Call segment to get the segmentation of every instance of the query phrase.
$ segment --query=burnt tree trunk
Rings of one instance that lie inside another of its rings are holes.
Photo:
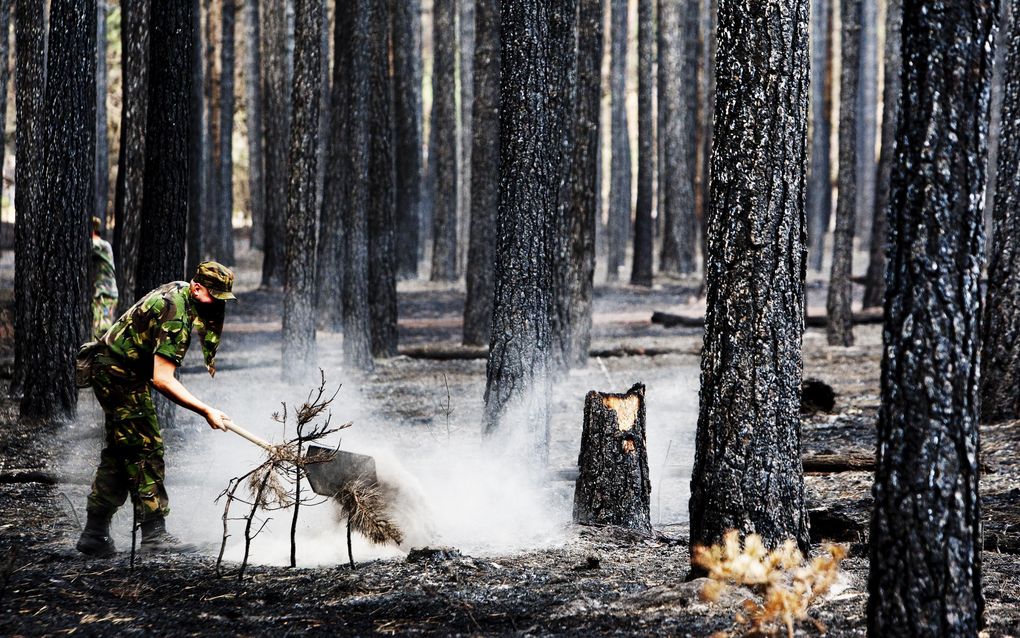
[[[262,51],[263,71],[263,114],[265,161],[265,231],[263,243],[262,287],[277,288],[283,283],[285,251],[285,226],[287,163],[290,133],[290,90],[292,79],[292,62],[290,58],[288,17],[290,0],[267,0],[264,13]]]
[[[123,91],[115,213],[116,218],[114,244],[116,260],[118,291],[118,311],[123,312],[135,302],[136,280],[139,259],[140,217],[143,195],[145,155],[145,129],[147,118],[150,3],[144,0],[121,0],[121,22],[123,69]]]
[[[432,230],[433,246],[430,279],[434,281],[454,281],[457,277],[457,195],[458,191],[457,156],[457,121],[455,79],[457,36],[455,27],[456,0],[435,0],[433,10],[433,39],[434,59],[432,71],[432,92],[433,96],[429,153],[430,163],[434,168],[432,206]]]
[[[990,422],[1020,418],[1020,342],[1020,22],[1015,15],[1010,22],[1004,45],[1007,57],[1004,69],[1001,128],[997,161],[997,192],[994,198],[993,231],[989,248],[988,285],[983,320],[983,342],[981,384],[982,421]]]
[[[213,221],[215,228],[211,244],[211,253],[216,260],[226,264],[234,264],[235,260],[232,219],[233,209],[233,199],[232,180],[233,172],[232,149],[235,96],[235,44],[236,0],[222,0],[221,12],[220,16],[222,24],[220,51],[220,93],[218,139],[210,140],[210,144],[218,144],[218,161],[215,174],[217,198]]]
[[[0,139],[6,140],[7,124],[8,86],[10,67],[10,19],[11,13],[10,0],[0,0],[0,59],[2,63],[0,67],[0,111]],[[3,166],[6,150],[6,143],[0,149],[0,166]]]
[[[526,444],[510,453],[522,453],[536,466],[545,466],[548,457],[549,423],[548,353],[550,344],[549,291],[552,279],[548,239],[555,219],[561,181],[558,116],[550,106],[551,94],[564,74],[553,27],[553,18],[573,10],[574,3],[570,0],[535,3],[524,0],[508,0],[501,3],[500,176],[492,334],[487,369],[484,416],[485,432]],[[511,432],[514,427],[526,428],[523,432]]]
[[[604,0],[578,0],[576,70],[572,141],[566,194],[560,203],[565,224],[569,227],[568,266],[566,277],[566,334],[561,336],[564,363],[571,368],[582,367],[587,363],[591,338],[596,239],[600,201],[599,190],[599,154],[601,102],[601,67],[603,54],[604,16]]]
[[[652,106],[653,62],[653,40],[655,36],[653,24],[653,0],[638,0],[638,163],[637,196],[635,209],[633,261],[630,284],[648,287],[652,286],[653,250],[653,222],[652,217],[655,145],[653,140],[654,136]]]
[[[91,284],[88,277],[90,256],[89,233],[90,208],[95,204],[95,112],[96,5],[94,0],[53,0],[50,7],[50,29],[46,55],[45,132],[41,139],[45,152],[45,206],[35,210],[41,231],[31,263],[42,275],[34,277],[32,322],[20,337],[33,345],[28,352],[20,414],[22,418],[55,419],[73,418],[76,410],[78,393],[74,380],[74,362],[77,349],[87,338],[86,320],[90,310]]]
[[[393,62],[395,100],[394,102],[396,182],[396,214],[397,222],[395,243],[399,277],[409,279],[417,277],[420,252],[419,237],[419,224],[422,188],[422,69],[420,0],[392,0]]]
[[[698,127],[700,132],[699,145],[699,164],[698,171],[701,181],[697,197],[701,204],[705,231],[702,235],[703,268],[707,261],[707,229],[711,207],[711,159],[714,131],[714,118],[716,83],[715,76],[717,41],[717,28],[718,0],[702,0],[701,39],[704,49],[702,64],[701,99],[702,109]]]
[[[716,111],[718,125],[715,129],[706,277],[707,303],[700,406],[690,504],[692,546],[716,544],[727,529],[759,534],[767,546],[774,547],[791,537],[807,553],[809,540],[800,452],[800,396],[802,369],[801,343],[804,320],[805,232],[804,204],[808,86],[808,0],[750,3],[722,0],[719,5]],[[776,105],[763,110],[761,104]]]
[[[101,229],[106,229],[109,188],[109,149],[106,100],[107,96],[107,31],[106,27],[107,7],[107,0],[96,0],[96,44],[95,85],[96,91],[95,114],[96,127],[95,142],[95,178],[93,214],[100,219]]]
[[[881,146],[876,178],[875,215],[872,226],[869,253],[869,263],[865,278],[865,287],[863,301],[863,308],[882,306],[885,288],[885,262],[887,225],[890,212],[889,208],[892,168],[895,156],[895,144],[896,130],[900,116],[900,100],[902,72],[901,55],[901,44],[902,0],[887,0],[886,35],[884,62],[883,115],[881,134]]]
[[[982,623],[978,446],[980,327],[979,283],[983,237],[982,211],[988,106],[996,2],[987,0],[945,5],[909,0],[902,4],[903,81],[892,188],[880,408],[871,537],[868,619],[869,635],[976,636]]]
[[[466,292],[463,343],[467,345],[487,345],[491,337],[493,282],[497,210],[499,198],[499,148],[500,17],[498,0],[475,0],[475,55],[473,73],[474,84],[472,126],[470,232],[466,275]]]
[[[373,0],[357,0],[350,5],[350,64],[346,70],[349,74],[346,97],[348,102],[344,113],[347,138],[345,148],[340,150],[344,161],[344,263],[343,314],[344,325],[343,354],[345,365],[362,370],[373,370],[371,328],[369,278],[369,242],[368,219],[371,194],[370,188],[371,162],[370,96],[372,71],[370,67],[371,27],[374,23],[374,12],[381,10]]]
[[[807,186],[807,216],[810,264],[814,270],[821,271],[823,267],[824,246],[832,211],[831,150],[832,85],[831,81],[833,5],[834,0],[812,0],[811,19],[811,71],[811,125],[810,158]]]
[[[472,121],[474,94],[474,52],[476,44],[476,0],[457,0],[458,28],[458,74],[460,90],[459,112],[458,159],[458,271],[463,271],[467,257],[469,237],[471,209],[470,192],[472,173],[471,155],[473,148]]]
[[[691,272],[695,269],[696,253],[696,222],[694,217],[693,166],[690,162],[689,143],[689,132],[693,122],[684,99],[685,49],[679,2],[662,2],[659,19],[660,27],[664,32],[661,40],[664,50],[661,56],[662,92],[658,105],[662,113],[660,135],[663,147],[663,161],[659,171],[664,220],[664,230],[660,262],[660,271],[677,274]]]
[[[833,239],[833,252],[827,296],[827,341],[829,345],[853,346],[852,311],[851,307],[852,295],[851,285],[855,214],[859,200],[857,196],[859,163],[858,154],[862,147],[859,138],[865,128],[858,125],[859,101],[862,0],[841,0],[841,23],[842,27],[841,50],[841,80],[839,134],[839,174],[836,223]]]
[[[262,81],[261,55],[260,0],[246,0],[245,27],[246,40],[245,75],[245,105],[247,122],[248,178],[250,209],[252,223],[250,244],[252,248],[262,249],[264,245],[265,223],[265,193],[264,163]]]
[[[194,38],[191,55],[190,115],[188,145],[188,198],[186,250],[186,271],[191,273],[204,257],[204,248],[203,241],[207,215],[206,198],[208,187],[206,171],[209,161],[205,122],[205,77],[207,73],[205,66],[202,44],[201,4],[199,0],[190,0],[192,7],[191,19]]]
[[[321,38],[323,15],[321,0],[295,0],[295,49],[292,96],[292,118],[290,130],[289,171],[286,224],[286,258],[283,314],[282,379],[293,382],[299,381],[315,368],[315,297],[316,187],[320,115],[322,59]]]
[[[638,383],[624,394],[613,394],[590,391],[585,398],[583,427],[578,461],[579,473],[575,486],[573,512],[573,523],[592,525],[615,525],[651,534],[650,509],[651,486],[647,458],[644,386]]]
[[[330,123],[325,151],[326,168],[323,189],[323,199],[319,222],[319,232],[317,252],[317,302],[319,325],[325,329],[337,332],[343,328],[344,306],[345,250],[346,234],[344,226],[348,208],[346,167],[348,143],[347,119],[349,92],[348,83],[353,72],[351,43],[354,13],[351,6],[341,4],[335,13],[333,75],[330,94]]]
[[[859,16],[858,77],[855,108],[857,112],[855,117],[856,139],[856,209],[854,234],[858,237],[871,239],[875,210],[876,159],[875,154],[877,118],[878,53],[877,49],[878,33],[877,6],[878,0],[862,0]]]
[[[184,262],[188,206],[188,180],[190,117],[192,78],[190,71],[196,35],[192,2],[157,3],[152,4],[150,24],[149,91],[147,115],[144,184],[141,218],[140,255],[136,292],[137,298],[167,282],[186,278]]]
[[[995,42],[995,58],[993,64],[990,94],[990,106],[986,178],[984,222],[986,235],[992,236],[993,228],[993,214],[997,189],[997,177],[998,153],[1001,140],[1001,118],[1007,57],[1009,52],[1006,39],[1014,16],[1012,2],[1000,1],[999,6]]]
[[[35,276],[39,271],[34,265],[39,248],[42,215],[45,207],[44,173],[45,167],[44,139],[46,74],[45,59],[44,0],[21,0],[15,3],[16,65],[15,69],[16,137],[16,182],[18,186],[15,198],[15,336],[14,343],[15,357],[11,391],[12,398],[21,396],[32,345],[28,332],[36,325],[33,305],[36,287]]]
[[[390,71],[391,34],[388,8],[375,8],[370,17],[368,63],[370,87],[368,110],[369,122],[369,191],[368,195],[369,295],[371,327],[371,352],[374,357],[385,358],[396,356],[398,343],[395,236],[396,225],[395,206],[395,169],[393,104],[394,100],[393,81]]]
[[[610,0],[611,9],[610,24],[611,49],[610,53],[611,135],[610,185],[607,222],[608,264],[607,281],[616,281],[619,276],[619,269],[625,264],[626,248],[630,234],[631,204],[631,158],[626,99],[628,19],[627,0]]]

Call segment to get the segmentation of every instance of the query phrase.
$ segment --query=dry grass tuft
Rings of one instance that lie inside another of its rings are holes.
[[[846,548],[840,545],[825,545],[823,554],[806,563],[792,538],[775,550],[767,551],[759,536],[751,534],[746,538],[742,548],[737,530],[730,530],[724,536],[722,544],[709,547],[698,546],[693,549],[692,564],[707,570],[710,580],[701,591],[702,598],[711,602],[717,601],[730,585],[747,586],[760,600],[746,599],[735,614],[735,620],[742,635],[776,636],[784,629],[790,638],[794,637],[794,626],[799,621],[810,620],[820,632],[825,627],[808,616],[808,608],[831,587],[839,573],[839,564],[846,555]]]
[[[390,541],[399,545],[404,539],[399,527],[388,517],[386,491],[377,484],[362,480],[349,482],[335,497],[341,508],[342,514],[350,521],[351,529],[360,533],[375,543],[380,544]]]

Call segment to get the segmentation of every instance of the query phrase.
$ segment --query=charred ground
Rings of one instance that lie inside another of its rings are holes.
[[[710,605],[698,600],[699,583],[685,583],[689,556],[685,523],[661,520],[652,539],[617,529],[568,526],[564,541],[551,548],[478,556],[449,553],[358,563],[358,567],[298,568],[251,566],[240,583],[233,563],[217,578],[213,556],[138,557],[133,570],[126,550],[111,561],[87,560],[72,549],[79,527],[58,472],[60,453],[52,443],[66,426],[20,422],[16,405],[7,398],[12,355],[10,328],[0,325],[0,451],[0,635],[80,634],[243,635],[276,634],[552,635],[621,634],[702,636],[730,627],[737,598],[728,605]],[[409,436],[431,436],[443,426],[435,395],[445,381],[456,392],[475,392],[484,379],[484,361],[457,345],[463,295],[456,286],[415,283],[400,287],[401,344],[406,354],[358,380],[364,400],[385,417],[404,423]],[[556,391],[554,414],[568,421],[583,397],[566,396],[587,384],[624,389],[635,376],[681,364],[695,367],[702,337],[696,328],[663,328],[649,323],[653,309],[698,314],[699,306],[685,303],[697,290],[683,282],[671,282],[648,291],[622,286],[597,289],[595,349],[602,355],[588,366],[592,370]],[[837,392],[836,412],[803,417],[804,456],[868,457],[874,453],[881,335],[879,326],[859,326],[857,347],[828,348],[822,330],[810,329],[804,337],[805,375],[830,383]],[[984,584],[988,636],[1017,635],[1020,624],[1020,467],[1020,423],[983,427]],[[850,552],[838,590],[813,612],[837,636],[864,635],[871,473],[866,471],[811,473],[806,477],[814,543],[826,537],[849,544]],[[256,291],[243,295],[231,320],[220,374],[248,367],[279,365],[279,294]],[[183,445],[198,430],[184,428],[168,434],[168,446]],[[570,441],[553,463],[570,464]],[[445,353],[445,359],[420,359],[428,350]],[[810,300],[820,302],[824,291],[813,285]]]

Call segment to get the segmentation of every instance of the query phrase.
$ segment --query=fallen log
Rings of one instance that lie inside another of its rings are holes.
[[[458,344],[423,344],[419,345],[400,347],[399,354],[410,358],[442,361],[457,360],[470,360],[487,359],[489,349],[485,346],[466,346]],[[613,358],[631,356],[647,356],[651,357],[672,354],[685,354],[696,355],[700,354],[700,349],[672,347],[629,345],[621,344],[613,347],[590,349],[589,356],[593,358]]]
[[[661,325],[665,327],[704,327],[704,316],[698,316],[680,315],[656,311],[651,316],[651,323]],[[881,308],[867,309],[853,314],[853,325],[880,324],[883,320],[883,313]],[[826,315],[810,315],[805,318],[805,326],[810,327],[826,327],[828,319]]]
[[[644,385],[636,384],[624,394],[589,392],[585,398],[584,419],[578,464],[579,472],[575,485],[573,520],[577,524],[600,525],[615,525],[649,534],[651,533],[650,512],[650,483],[646,449]]]
[[[0,484],[19,484],[36,483],[48,485],[55,485],[59,482],[56,477],[50,474],[41,471],[29,470],[16,470],[12,471],[0,473]]]

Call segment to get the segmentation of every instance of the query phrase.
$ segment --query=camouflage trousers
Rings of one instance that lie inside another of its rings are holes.
[[[118,299],[103,295],[92,298],[92,330],[93,338],[97,339],[101,338],[117,318],[116,310]]]
[[[106,517],[110,516],[131,496],[138,522],[165,516],[169,511],[167,494],[164,485],[165,470],[163,441],[151,395],[151,385],[148,380],[140,380],[119,362],[104,352],[96,356],[93,380],[94,392],[104,411],[106,440],[87,503],[87,512]]]

